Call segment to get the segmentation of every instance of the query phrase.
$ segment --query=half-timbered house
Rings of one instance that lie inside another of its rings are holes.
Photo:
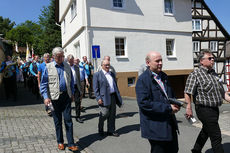
[[[194,66],[197,67],[198,65],[197,57],[201,51],[208,50],[210,50],[213,54],[215,58],[215,65],[214,67],[219,76],[223,79],[226,84],[228,76],[227,71],[228,60],[230,56],[227,55],[226,52],[227,41],[230,40],[230,37],[228,33],[207,5],[204,0],[192,0],[192,28],[193,32],[192,36],[193,44],[194,62]]]

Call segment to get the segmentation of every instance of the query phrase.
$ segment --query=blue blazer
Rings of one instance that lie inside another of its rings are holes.
[[[97,102],[100,99],[104,100],[103,101],[103,105],[106,106],[110,105],[111,104],[111,100],[110,89],[109,84],[102,70],[101,71],[94,73],[93,78],[93,87]],[[110,72],[113,79],[115,94],[116,92],[116,104],[120,107],[122,104],[122,99],[120,95],[120,93],[117,86],[115,75],[111,72]]]
[[[176,116],[172,114],[172,109],[170,104],[164,92],[159,85],[155,80],[152,73],[148,68],[143,74],[139,76],[136,86],[136,93],[140,114],[140,118],[141,134],[143,138],[146,138],[151,140],[162,141],[171,141],[172,139],[172,128],[178,130],[177,122],[175,117]],[[166,92],[169,98],[170,97],[174,97],[174,95],[168,81],[167,75],[164,72],[160,72],[162,82],[164,83]]]

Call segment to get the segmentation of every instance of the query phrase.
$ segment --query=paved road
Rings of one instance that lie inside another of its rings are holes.
[[[57,147],[54,127],[52,118],[47,116],[44,110],[44,106],[41,101],[36,99],[30,92],[21,85],[19,87],[19,98],[17,102],[5,100],[1,91],[0,102],[0,153],[39,153],[70,152],[66,149],[65,151],[59,151]],[[76,142],[80,147],[80,153],[149,153],[150,147],[147,140],[141,138],[140,134],[138,109],[137,104],[135,99],[123,99],[125,104],[123,108],[117,109],[116,130],[120,133],[120,137],[99,137],[97,133],[98,113],[98,108],[95,100],[85,98],[83,101],[82,105],[85,106],[85,111],[81,113],[84,123],[82,124],[76,122],[74,116],[74,112],[73,110],[74,135]],[[189,124],[184,117],[185,110],[182,109],[177,115],[180,130],[179,141],[180,150],[179,153],[190,153],[190,151],[200,130],[200,123],[193,125]],[[220,126],[222,130],[224,148],[226,153],[230,153],[230,115],[230,104],[224,104],[220,109]],[[208,141],[203,150],[204,153],[212,153],[211,149],[210,141]]]

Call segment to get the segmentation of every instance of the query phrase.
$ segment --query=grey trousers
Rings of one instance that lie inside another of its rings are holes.
[[[116,99],[115,94],[111,94],[111,105],[107,106],[99,106],[100,111],[99,120],[98,129],[99,131],[97,132],[103,132],[104,126],[104,122],[107,118],[107,132],[112,133],[115,131],[115,125],[116,109]]]

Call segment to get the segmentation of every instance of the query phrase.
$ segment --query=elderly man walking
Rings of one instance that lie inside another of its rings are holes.
[[[177,134],[178,128],[176,119],[175,114],[180,110],[179,106],[170,103],[168,98],[175,98],[171,87],[169,83],[167,75],[162,71],[162,58],[159,52],[152,51],[147,54],[145,61],[148,67],[139,77],[136,86],[136,90],[137,100],[139,108],[140,114],[140,119],[141,133],[142,137],[148,139],[151,146],[151,153],[178,153],[178,141]]]
[[[210,51],[205,51],[200,53],[199,58],[200,66],[191,73],[188,78],[186,83],[185,90],[185,99],[188,104],[186,110],[187,119],[193,116],[192,107],[191,103],[192,97],[195,104],[195,109],[197,116],[203,125],[191,153],[200,153],[208,138],[210,138],[212,147],[214,153],[224,153],[223,147],[221,143],[222,139],[221,137],[221,133],[218,121],[219,117],[219,106],[221,106],[224,97],[229,102],[229,96],[224,90],[221,80],[216,73],[213,68],[214,62],[214,57]]]
[[[103,136],[105,134],[104,131],[104,122],[107,118],[107,135],[112,136],[118,137],[120,135],[115,131],[115,127],[116,107],[116,103],[119,107],[122,105],[122,101],[117,85],[115,75],[111,72],[109,71],[110,67],[110,62],[107,60],[103,60],[101,64],[102,68],[102,70],[98,72],[95,73],[93,77],[93,86],[96,98],[97,101],[100,109],[100,113],[99,120],[98,129],[99,135]]]
[[[62,124],[62,116],[63,114],[68,144],[68,149],[72,151],[77,151],[78,147],[74,145],[73,132],[73,125],[71,115],[71,102],[74,101],[74,81],[71,69],[69,65],[65,62],[64,61],[64,52],[62,48],[58,47],[55,47],[52,52],[54,59],[54,61],[46,65],[44,72],[42,76],[40,87],[41,94],[43,95],[45,105],[51,106],[52,104],[53,108],[52,115],[53,116],[56,132],[57,141],[59,150],[63,150],[65,149],[64,144]]]

